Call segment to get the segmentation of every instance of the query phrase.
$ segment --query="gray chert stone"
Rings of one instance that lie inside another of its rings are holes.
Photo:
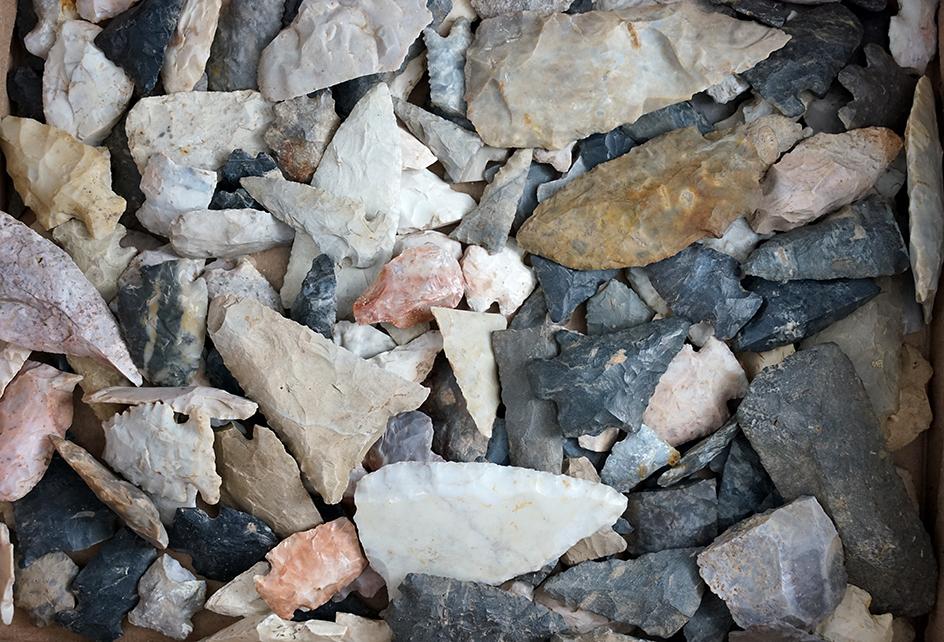
[[[265,134],[265,141],[271,150],[280,167],[289,179],[304,183],[309,183],[321,157],[340,121],[335,111],[335,104],[330,90],[326,89],[309,96],[298,97],[278,103],[273,108],[275,116],[274,121]]]
[[[725,529],[750,516],[770,509],[782,504],[782,500],[767,472],[763,467],[757,454],[743,435],[738,435],[732,442],[721,472],[721,478],[718,489],[718,508],[719,528]]]
[[[502,418],[496,418],[492,427],[492,437],[489,439],[484,461],[500,465],[510,465],[510,450],[508,437],[505,420]]]
[[[749,518],[728,530],[697,556],[700,574],[712,591],[725,601],[735,622],[743,628],[759,625],[787,625],[809,630],[830,614],[842,599],[847,578],[843,563],[843,546],[833,524],[814,497],[802,497],[781,508]]]
[[[169,530],[170,548],[188,553],[191,557],[196,572],[210,579],[228,581],[260,561],[278,542],[277,536],[265,522],[248,514],[222,505],[217,517],[211,517],[200,508],[177,508],[172,526]]]
[[[628,134],[624,127],[620,126],[608,132],[593,134],[580,141],[578,145],[578,159],[587,171],[598,165],[621,156],[626,153],[636,145],[636,141]],[[651,116],[662,111],[660,110],[642,117],[638,122],[655,122],[646,120],[647,116]],[[648,132],[642,126],[638,132]]]
[[[335,294],[337,286],[334,261],[327,254],[320,254],[312,261],[312,265],[308,273],[303,280],[300,291],[296,297],[291,310],[291,318],[332,340],[334,326],[336,321],[336,305]]]
[[[662,487],[669,487],[706,468],[717,456],[725,451],[738,433],[738,427],[735,420],[731,420],[724,426],[698,443],[684,454],[673,467],[661,475],[658,480],[658,485]]]
[[[644,424],[636,431],[631,433],[624,439],[614,444],[601,472],[601,478],[603,482],[622,492],[627,492],[660,469],[678,461],[680,454],[654,431]]]
[[[145,201],[145,196],[139,187],[142,178],[137,166],[132,157],[125,128],[125,119],[124,117],[113,126],[111,131],[101,144],[109,150],[110,155],[111,181],[112,190],[126,200],[126,213],[132,213],[137,211]]]
[[[533,389],[538,397],[556,401],[558,409],[558,418],[565,436],[576,437],[585,434],[595,435],[610,427],[618,427],[631,432],[639,429],[643,414],[661,376],[682,346],[690,325],[681,319],[664,319],[606,335],[587,337],[574,332],[560,331],[554,336],[561,350],[558,357],[536,361],[528,367]]]
[[[690,101],[683,101],[643,115],[633,123],[623,126],[623,131],[634,141],[639,144],[674,130],[689,127],[697,127],[701,133],[708,133],[714,128],[694,107]]]
[[[545,15],[556,12],[562,12],[569,8],[572,0],[471,0],[471,4],[477,15],[483,19],[490,18],[500,15],[525,11],[534,11]]]
[[[543,290],[537,287],[528,297],[522,305],[516,312],[509,325],[509,329],[523,329],[545,324],[549,322],[546,300]]]
[[[613,559],[601,562],[584,562],[550,578],[541,588],[570,607],[588,610],[621,623],[637,626],[651,636],[670,637],[680,630],[698,608],[704,591],[704,585],[699,577],[695,559],[696,549],[675,549],[645,555],[633,560]]]
[[[749,276],[744,285],[750,291],[764,298],[764,302],[756,316],[748,322],[734,338],[731,348],[738,352],[762,352],[777,347],[793,343],[826,327],[849,314],[878,294],[881,289],[870,279],[840,279],[828,281],[801,280],[778,283]]]
[[[793,12],[793,6],[778,0],[727,0],[723,3],[740,14],[751,18],[766,25],[779,28],[783,27]]]
[[[433,28],[426,27],[423,32],[423,38],[427,48],[427,67],[429,78],[431,104],[449,116],[465,117],[466,110],[464,66],[465,68],[465,53],[472,41],[471,24],[467,17],[459,17],[452,25],[447,37],[440,36]]]
[[[683,628],[683,632],[686,642],[725,642],[730,631],[734,626],[734,622],[729,610],[723,600],[710,591],[705,591],[701,604],[696,612]]]
[[[532,256],[531,261],[534,272],[544,294],[552,322],[559,323],[566,321],[577,307],[596,293],[598,286],[614,278],[617,274],[617,270],[574,270],[539,256]]]
[[[129,624],[150,629],[176,639],[184,639],[194,630],[190,618],[204,606],[206,591],[206,582],[198,579],[173,558],[165,554],[153,563],[143,575],[138,585],[141,600],[129,614]]]
[[[558,174],[551,166],[533,161],[528,172],[522,196],[519,201],[512,228],[512,233],[516,233],[518,229],[533,213],[539,203],[537,195],[538,188],[543,184],[553,180]]]
[[[232,209],[251,209],[264,210],[263,206],[253,199],[246,190],[241,187],[233,191],[220,190],[216,190],[207,209],[221,210]]]
[[[627,509],[624,515],[633,528],[633,533],[627,538],[628,550],[633,556],[670,549],[699,547],[708,544],[718,535],[718,518],[716,484],[712,478],[694,483],[676,486],[672,488],[629,493]]]
[[[259,59],[262,51],[282,28],[282,15],[286,0],[229,0],[222,9],[206,68],[209,91],[232,91],[244,89],[257,89],[257,74]]]
[[[450,461],[469,462],[480,461],[486,456],[489,440],[478,429],[467,408],[466,403],[455,377],[444,355],[440,355],[437,359],[432,371],[425,383],[430,389],[430,393],[420,410],[432,418],[434,428],[433,451]]]
[[[390,464],[407,461],[437,462],[443,459],[432,451],[432,443],[434,432],[431,418],[419,411],[408,411],[390,417],[383,436],[371,447],[366,459],[369,468],[374,469]]]
[[[586,316],[588,334],[602,334],[632,327],[650,321],[655,313],[642,300],[636,292],[620,281],[613,279],[607,283],[594,295],[587,301]]]
[[[538,398],[532,390],[527,375],[527,368],[534,360],[552,357],[557,354],[557,347],[550,335],[554,332],[547,326],[537,326],[527,329],[492,332],[491,338],[500,380],[502,402],[505,406],[505,422],[508,438],[510,463],[516,466],[560,474],[563,455],[563,437],[553,402]]]
[[[742,266],[744,273],[772,281],[784,281],[800,279],[824,280],[842,278],[866,278],[896,274],[906,271],[909,266],[908,253],[890,204],[878,196],[871,196],[847,207],[823,220],[779,234],[757,247]]]
[[[565,621],[560,615],[522,596],[485,584],[411,573],[399,584],[399,594],[382,615],[392,630],[395,639],[416,642],[465,642],[471,640],[486,640],[498,642],[539,642],[566,629]]]
[[[847,66],[838,73],[838,81],[853,96],[853,100],[839,110],[838,116],[848,129],[852,129],[871,126],[881,126],[900,130],[907,117],[917,79],[899,66],[883,47],[874,43],[866,43],[863,49],[866,60],[866,67],[852,64]]]
[[[804,124],[811,129],[813,133],[819,133],[838,134],[846,131],[846,127],[841,121],[838,116],[839,109],[848,102],[848,94],[834,82],[825,95],[820,97],[810,93],[803,93],[801,98],[807,106],[802,119]]]
[[[120,287],[117,296],[117,314],[120,326],[133,360],[150,383],[160,386],[185,386],[190,384],[200,368],[204,343],[208,296],[206,283],[202,278],[194,279],[193,261],[173,260],[140,268],[140,282],[126,284]]]
[[[825,638],[791,626],[782,625],[778,626],[763,626],[751,627],[743,631],[735,631],[730,633],[729,642],[827,642]]]
[[[808,90],[820,96],[825,94],[838,73],[846,64],[859,45],[863,34],[862,25],[851,11],[838,2],[807,9],[798,9],[796,15],[785,23],[783,29],[792,39],[783,47],[740,75],[751,84],[755,91],[786,116],[798,116],[804,113],[805,107],[799,96],[802,91]]]
[[[809,494],[817,498],[835,523],[843,541],[849,582],[871,593],[875,611],[912,616],[925,614],[933,605],[937,574],[930,539],[885,448],[883,435],[867,395],[849,360],[835,344],[825,344],[799,351],[780,364],[765,369],[755,378],[737,413],[739,423],[783,497],[788,500]]]
[[[674,256],[645,267],[646,274],[657,291],[669,305],[674,315],[681,316],[695,323],[706,322],[713,326],[716,337],[723,340],[731,339],[756,313],[763,303],[762,297],[747,291],[741,286],[738,274],[739,266],[735,259],[696,242]]]
[[[268,154],[264,152],[258,152],[255,157],[249,154],[242,149],[238,148],[232,151],[219,171],[219,188],[226,190],[235,190],[241,186],[240,179],[247,177],[262,177],[274,172],[277,174],[277,165],[274,159]]]

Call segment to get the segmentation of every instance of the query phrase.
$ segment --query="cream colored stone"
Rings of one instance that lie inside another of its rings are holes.
[[[104,388],[116,386],[130,386],[131,382],[110,365],[103,364],[91,358],[68,356],[67,360],[71,369],[83,377],[79,385],[86,396]],[[122,411],[124,407],[114,404],[90,403],[88,404],[99,421],[103,421]]]
[[[403,128],[399,128],[401,147],[402,166],[404,170],[417,170],[427,168],[435,163],[437,159],[427,147],[415,137]]]
[[[217,210],[211,209],[190,211],[179,215],[170,226],[169,239],[174,249],[180,256],[190,258],[234,258],[289,244],[294,240],[295,230],[264,211],[245,208]]]
[[[257,403],[216,388],[195,385],[187,387],[107,387],[84,395],[83,401],[89,403],[103,403],[127,405],[137,405],[159,403],[169,406],[174,412],[187,415],[204,415],[210,418],[224,421],[248,419],[257,412]]]
[[[14,550],[10,538],[10,532],[6,525],[0,521],[0,621],[5,625],[12,624],[14,609],[13,593],[14,585]]]
[[[762,237],[755,233],[745,218],[737,218],[728,228],[720,238],[707,238],[700,241],[705,246],[733,257],[740,262],[744,262],[757,245],[761,242]]]
[[[6,116],[0,123],[0,146],[6,162],[7,170],[19,195],[36,216],[43,229],[48,230],[73,218],[81,220],[94,238],[100,238],[112,232],[125,208],[125,200],[111,190],[110,156],[107,150],[86,145],[60,129],[29,119]]]
[[[80,16],[84,19],[90,22],[97,23],[120,14],[138,2],[138,0],[76,0],[75,5]]]
[[[51,230],[53,238],[70,256],[89,281],[99,292],[105,301],[109,301],[117,294],[119,277],[125,271],[138,251],[132,247],[122,247],[121,242],[127,232],[124,226],[117,224],[113,232],[98,239],[93,238],[82,223],[73,219]]]
[[[259,642],[281,642],[285,640],[290,640],[300,642],[342,642],[348,628],[335,623],[321,620],[298,622],[282,619],[273,614],[268,616],[257,625],[256,630]]]
[[[433,307],[431,310],[443,336],[444,351],[465,399],[468,411],[479,431],[485,436],[490,438],[500,399],[497,368],[491,342],[491,332],[507,329],[507,320],[500,315]]]
[[[920,74],[924,73],[927,66],[937,50],[937,32],[935,21],[939,0],[898,0],[899,12],[890,19],[888,35],[889,39],[889,50],[896,63],[901,67],[914,69]]]
[[[410,60],[405,66],[389,83],[389,87],[392,97],[402,100],[407,100],[426,73],[427,57],[425,51]]]
[[[620,432],[618,428],[611,427],[604,430],[597,435],[582,435],[578,437],[578,443],[581,447],[594,452],[609,452],[612,448],[619,436]]]
[[[567,173],[573,163],[572,158],[573,148],[576,141],[572,141],[560,149],[548,150],[539,148],[534,150],[533,155],[534,162],[549,164],[557,171],[563,173]]]
[[[395,341],[388,335],[382,331],[370,325],[364,325],[342,320],[335,324],[332,334],[332,338],[335,344],[346,349],[362,359],[369,359],[381,353],[394,349],[396,345]]]
[[[599,559],[623,552],[627,547],[627,542],[622,536],[614,531],[611,526],[606,526],[590,536],[582,539],[561,556],[561,561],[568,566],[573,566],[584,561]]]
[[[0,398],[7,386],[18,373],[31,354],[31,350],[21,348],[11,343],[0,341]]]
[[[465,294],[467,303],[472,310],[478,312],[486,312],[496,301],[502,315],[509,317],[520,307],[537,285],[536,279],[531,269],[523,263],[524,253],[513,240],[509,239],[502,250],[495,254],[490,254],[484,249],[476,245],[467,246],[461,265],[466,287]]]
[[[62,25],[57,40],[48,53],[42,80],[42,102],[47,124],[57,127],[89,145],[99,145],[122,115],[133,94],[134,83],[121,68],[109,60],[93,41],[102,30],[99,26],[80,20],[69,20]]]
[[[203,276],[207,283],[208,294],[210,299],[220,296],[229,295],[239,298],[251,298],[276,311],[281,311],[281,301],[277,292],[270,283],[257,269],[251,260],[245,257],[240,257],[236,259],[220,259],[208,265],[204,271]]]
[[[28,567],[18,570],[14,587],[14,600],[16,608],[28,611],[34,625],[40,627],[47,626],[54,623],[55,614],[61,611],[70,610],[75,607],[75,599],[70,589],[71,582],[79,572],[78,566],[63,552],[52,552],[34,560]]]
[[[408,169],[403,172],[398,210],[399,216],[398,233],[403,234],[442,227],[458,221],[476,207],[476,200],[469,195],[452,189],[450,185],[427,169]]]
[[[796,352],[794,344],[791,344],[760,353],[750,352],[744,352],[737,355],[738,360],[743,368],[749,381],[752,381],[763,369],[777,364]]]
[[[891,452],[895,452],[910,443],[919,435],[930,427],[933,417],[932,409],[928,397],[928,384],[933,373],[931,365],[915,347],[903,343],[901,353],[901,366],[898,410],[887,418],[884,427],[887,448]]]
[[[221,587],[209,597],[205,605],[206,610],[230,617],[245,617],[268,614],[270,610],[268,606],[256,591],[254,577],[264,575],[270,571],[270,564],[265,561],[260,561]]]
[[[428,394],[427,390],[365,362],[314,332],[250,300],[215,299],[212,303],[208,320],[208,330],[227,367],[241,384],[248,396],[260,404],[261,410],[299,463],[305,481],[329,503],[339,502],[348,482],[349,472],[362,460],[370,446],[381,436],[391,415],[418,408]]]
[[[869,609],[872,599],[868,592],[849,583],[840,603],[834,612],[816,627],[816,632],[830,642],[893,642],[892,622],[894,617],[890,614],[873,615]]]
[[[165,93],[188,92],[194,89],[204,72],[216,30],[222,4],[222,0],[185,0],[177,24],[176,29],[164,53],[164,63],[160,72]]]
[[[419,384],[424,381],[432,369],[436,358],[443,348],[443,342],[441,333],[434,331],[429,331],[407,343],[369,358],[368,362],[380,367],[390,373]]]
[[[398,345],[404,345],[430,330],[430,322],[423,322],[404,328],[398,328],[392,324],[388,323],[380,323],[381,327],[391,336]]]
[[[409,233],[398,237],[395,245],[393,254],[396,256],[408,249],[423,246],[421,245],[431,244],[443,250],[458,262],[461,260],[463,252],[462,245],[448,236],[440,232],[433,230],[425,230],[427,231]]]
[[[41,58],[46,58],[50,49],[54,44],[62,24],[77,17],[75,3],[67,0],[33,0],[32,4],[37,17],[37,22],[33,29],[24,38],[25,48],[31,53]]]
[[[217,184],[217,175],[215,171],[205,170],[177,163],[160,152],[150,157],[143,172],[140,187],[146,199],[136,213],[136,217],[146,229],[156,234],[166,237],[170,234],[170,226],[179,215],[189,211],[208,208]]]
[[[394,639],[392,632],[386,622],[382,620],[374,620],[348,613],[339,612],[335,616],[335,622],[346,627],[346,632],[342,638],[342,642],[390,642]]]

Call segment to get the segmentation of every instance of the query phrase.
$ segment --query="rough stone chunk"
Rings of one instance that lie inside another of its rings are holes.
[[[168,237],[174,250],[178,255],[189,258],[233,258],[267,250],[275,247],[289,245],[294,239],[295,231],[265,211],[248,208],[215,210],[211,209],[190,211],[179,215],[171,225]]]
[[[679,453],[648,426],[642,424],[639,429],[631,433],[624,439],[614,444],[601,472],[603,482],[623,492],[628,492],[662,467],[674,464],[679,461]]]
[[[221,505],[218,517],[212,518],[199,508],[177,508],[170,532],[170,547],[191,555],[194,570],[210,579],[228,581],[262,559],[277,543],[277,537],[265,522],[250,515]]]
[[[750,516],[780,505],[783,501],[753,448],[743,435],[738,435],[732,442],[727,456],[724,461],[718,492],[719,527],[725,529]]]
[[[45,627],[54,622],[55,615],[61,611],[72,610],[75,606],[75,598],[69,588],[79,569],[69,556],[61,552],[53,552],[38,558],[25,568],[16,568],[16,581],[14,585],[14,602],[17,608],[28,610],[34,626]]]
[[[425,169],[403,170],[402,176],[399,209],[398,234],[443,227],[460,220],[467,214],[475,209],[476,201],[470,195],[457,191],[431,171]]]
[[[390,418],[383,436],[372,446],[365,460],[365,464],[369,470],[375,470],[385,465],[404,461],[433,462],[444,461],[439,455],[432,451],[432,444],[434,432],[432,420],[422,412],[410,411]]]
[[[845,563],[850,582],[867,590],[875,600],[875,609],[903,615],[916,615],[927,612],[933,602],[936,570],[933,564],[930,541],[884,448],[884,438],[870,403],[849,359],[833,344],[828,343],[800,351],[781,364],[764,370],[755,380],[738,410],[738,421],[783,497],[788,500],[804,495],[814,495],[835,522],[845,548]]]
[[[223,0],[184,0],[173,34],[165,51],[161,76],[163,86],[166,93],[194,91],[204,74],[206,65],[216,33]]]
[[[282,170],[290,180],[306,183],[310,181],[332,136],[340,123],[340,119],[336,113],[334,100],[329,90],[322,90],[311,96],[303,96],[280,102],[274,106],[274,121],[265,134],[265,140]]]
[[[466,400],[447,361],[443,355],[435,364],[426,383],[430,389],[429,398],[420,410],[431,416],[434,426],[433,450],[448,460],[464,462],[485,461],[490,441],[478,428],[469,412]]]
[[[265,561],[260,561],[215,591],[206,602],[204,608],[212,612],[232,617],[248,617],[258,615],[264,615],[271,612],[269,607],[258,594],[255,588],[255,576],[262,576],[269,572],[271,566]]]
[[[567,605],[598,613],[617,622],[639,627],[649,635],[671,638],[697,610],[704,590],[695,561],[696,549],[675,549],[645,555],[633,560],[611,560],[600,562],[584,562],[553,577],[543,584],[542,589]]]
[[[636,292],[622,282],[613,279],[607,283],[594,295],[587,302],[586,312],[587,328],[588,334],[603,334],[633,327],[649,321],[653,318],[654,312],[642,300]]]
[[[119,276],[125,271],[138,251],[133,247],[122,247],[121,242],[125,237],[127,231],[124,226],[118,224],[113,232],[99,239],[94,239],[82,223],[73,219],[54,228],[52,232],[53,239],[67,252],[86,277],[95,287],[106,301],[110,301],[116,295]]]
[[[209,90],[228,92],[238,90],[257,89],[257,73],[261,52],[281,30],[283,10],[286,4],[285,0],[231,0],[222,9],[206,68]]]
[[[871,597],[867,592],[848,583],[841,602],[834,612],[816,627],[816,632],[830,642],[887,642],[893,639],[893,616],[889,614],[874,615],[870,613]]]
[[[846,585],[846,573],[843,567],[843,545],[831,521],[814,497],[802,497],[779,509],[752,517],[729,529],[698,556],[699,571],[711,590],[725,601],[736,623],[741,627],[786,625],[806,629],[812,628],[830,614],[840,602]]]
[[[713,460],[725,451],[738,433],[738,427],[736,421],[732,419],[726,425],[707,437],[687,451],[672,468],[661,475],[658,480],[659,487],[668,487],[704,469]]]
[[[920,74],[924,73],[927,66],[937,51],[937,34],[934,25],[938,2],[924,0],[898,0],[899,13],[891,18],[888,31],[889,49],[896,62],[903,67],[914,69]]]
[[[631,122],[645,113],[682,101],[735,73],[743,72],[786,44],[786,34],[754,23],[742,22],[691,3],[678,3],[619,11],[575,14],[528,12],[507,14],[481,22],[466,58],[468,116],[488,144],[501,147],[560,149],[572,141]],[[564,55],[571,61],[567,83],[560,84],[559,60]]]
[[[866,43],[863,48],[867,66],[849,65],[838,73],[838,82],[855,97],[838,111],[838,117],[848,129],[872,126],[888,127],[900,130],[899,126],[904,122],[910,106],[909,98],[913,93],[916,80],[897,64],[884,48],[874,43]]]
[[[635,556],[669,549],[697,547],[709,544],[718,534],[718,506],[715,480],[710,479],[666,489],[630,493],[628,497],[627,512],[623,515],[634,529],[627,539],[629,553]]]
[[[321,254],[313,260],[311,268],[302,283],[301,289],[292,306],[291,315],[292,319],[307,326],[325,337],[331,337],[336,319],[336,306],[335,293],[337,282],[335,274],[334,262],[327,254]]]
[[[255,266],[252,260],[247,257],[241,257],[237,259],[220,259],[207,265],[203,273],[203,277],[207,284],[208,294],[211,300],[219,296],[231,295],[237,298],[251,298],[266,306],[278,311],[282,309],[279,295],[270,282]]]
[[[523,252],[513,240],[509,239],[503,249],[496,254],[490,254],[484,249],[475,245],[468,246],[462,259],[461,266],[465,283],[465,297],[470,309],[477,312],[485,312],[497,301],[500,313],[507,317],[513,314],[524,302],[537,284],[533,271],[523,263]]]
[[[928,397],[927,386],[933,373],[931,365],[916,348],[904,343],[901,352],[901,365],[899,383],[900,388],[898,410],[887,418],[884,427],[887,448],[891,453],[901,449],[930,427],[933,416]]]
[[[616,277],[616,270],[574,270],[539,256],[532,256],[531,261],[535,275],[544,293],[551,321],[555,323],[565,322],[579,305],[594,295],[599,285]]]
[[[129,614],[128,620],[130,624],[157,631],[167,636],[177,639],[184,639],[194,630],[190,619],[195,613],[203,608],[207,582],[198,579],[173,558],[165,554],[152,564],[141,578],[138,587],[140,601]]]
[[[660,378],[685,341],[689,324],[679,318],[652,322],[610,334],[587,337],[573,332],[561,331],[554,336],[561,350],[559,356],[534,362],[529,369],[531,383],[538,397],[556,401],[558,408],[558,418],[565,436],[577,437],[584,434],[598,434],[608,427],[616,427],[631,431],[639,429],[645,410]]]
[[[683,631],[686,642],[725,642],[728,638],[728,634],[735,625],[728,609],[723,600],[710,591],[705,591],[698,610],[684,626]]]
[[[162,153],[154,153],[147,161],[140,179],[140,188],[146,199],[135,214],[140,223],[149,231],[164,237],[169,236],[171,225],[179,215],[192,210],[206,209],[210,205],[217,181],[217,175],[215,171],[197,168],[178,163]]]

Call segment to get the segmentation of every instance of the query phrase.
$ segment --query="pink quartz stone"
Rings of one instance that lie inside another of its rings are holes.
[[[291,619],[296,609],[314,609],[324,604],[342,589],[359,577],[367,567],[368,563],[361,550],[354,524],[348,518],[340,518],[306,531],[296,533],[284,540],[265,556],[272,570],[264,576],[256,576],[255,583],[257,592],[275,613],[284,619]]]
[[[361,324],[388,322],[399,328],[406,328],[433,318],[430,308],[434,306],[453,308],[461,301],[464,291],[464,283],[460,265],[456,259],[440,247],[428,244],[407,249],[384,266],[377,279],[355,302],[353,308],[356,321]]]
[[[64,437],[73,420],[73,388],[82,377],[60,371],[48,365],[27,361],[19,373],[7,387],[0,402],[0,501],[15,501],[23,497],[40,481],[48,466],[54,447],[48,435]]]

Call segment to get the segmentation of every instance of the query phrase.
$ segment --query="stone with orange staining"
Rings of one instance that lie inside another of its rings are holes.
[[[72,392],[80,376],[63,372],[48,365],[27,361],[19,373],[8,386],[0,402],[0,501],[15,501],[26,495],[43,477],[53,453],[53,444],[46,438],[50,435],[64,436],[72,422],[73,414]]]
[[[358,577],[367,566],[367,561],[361,550],[354,524],[348,518],[340,518],[310,530],[294,534],[282,542],[265,556],[273,568],[268,574],[256,578],[256,590],[277,615],[290,620],[296,609],[314,609],[324,604],[335,594]]]
[[[360,324],[388,322],[399,328],[405,328],[432,319],[431,306],[453,308],[461,301],[464,291],[464,281],[459,263],[443,249],[429,244],[418,247],[409,248],[385,265],[376,280],[354,303],[354,317]]]

